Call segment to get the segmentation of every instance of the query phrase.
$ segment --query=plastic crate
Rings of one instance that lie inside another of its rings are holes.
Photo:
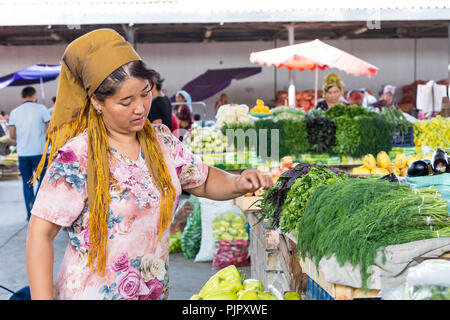
[[[392,147],[409,147],[414,146],[414,131],[413,127],[409,127],[408,129],[408,133],[404,135],[399,132],[395,133],[393,133],[393,138]]]
[[[334,300],[332,296],[313,280],[308,276],[307,279],[307,289],[305,299],[308,300]]]

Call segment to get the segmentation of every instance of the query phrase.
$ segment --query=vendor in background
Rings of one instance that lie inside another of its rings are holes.
[[[8,115],[5,115],[4,111],[1,111],[0,114],[0,137],[1,137],[8,134],[8,120],[10,118],[6,116]]]
[[[361,106],[367,108],[377,101],[377,98],[370,94],[371,93],[364,88],[360,88],[362,89],[354,89],[348,92],[348,101],[349,105],[356,105]]]
[[[182,106],[187,106],[190,110],[191,114],[192,112],[192,101],[191,97],[189,93],[183,90],[181,90],[177,92],[176,97],[176,103],[184,103],[175,105],[174,110],[175,113],[178,113]]]
[[[362,106],[363,102],[363,97],[360,92],[356,91],[354,91],[351,95],[350,93],[349,104],[350,105],[355,105]]]
[[[344,92],[343,84],[339,76],[333,73],[330,73],[325,76],[322,87],[323,91],[323,95],[324,99],[318,100],[316,107],[317,109],[321,109],[325,111],[337,104],[342,104],[347,105],[344,98],[342,96]]]
[[[150,111],[148,117],[151,123],[156,124],[163,124],[169,128],[172,132],[172,119],[173,115],[171,102],[167,96],[161,91],[163,83],[165,79],[163,75],[159,71],[156,75],[156,79],[155,85],[152,89],[152,101]]]
[[[219,100],[216,101],[216,104],[215,106],[216,114],[217,112],[220,107],[220,106],[228,104],[227,97],[227,96],[224,92],[222,95],[221,93]]]
[[[49,114],[52,115],[56,101],[56,96],[55,96],[51,98],[52,102],[52,106],[49,110]]]
[[[394,98],[396,87],[391,85],[385,85],[383,89],[380,93],[380,99],[371,106],[377,108],[381,112],[383,108],[388,107],[394,107],[398,109],[398,105],[396,99]]]
[[[190,109],[186,105],[182,105],[176,114],[179,122],[179,129],[189,130],[192,128],[193,122],[193,117]]]

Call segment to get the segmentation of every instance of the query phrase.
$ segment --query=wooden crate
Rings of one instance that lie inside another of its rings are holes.
[[[337,300],[371,299],[377,299],[381,298],[379,290],[370,290],[364,293],[361,288],[356,288],[349,286],[327,282],[321,269],[317,269],[315,263],[311,259],[307,258],[297,260],[301,270],[309,279],[314,281],[320,288],[330,295],[332,299]],[[288,234],[284,234],[284,239],[290,240],[289,244],[296,244],[296,239],[292,238],[292,236]],[[440,258],[450,258],[450,251],[440,256]],[[302,281],[300,293],[303,293],[304,288],[304,284]],[[280,246],[284,252],[283,248],[284,244],[280,240]],[[288,272],[292,275],[292,271]],[[298,278],[298,270],[296,276]]]
[[[350,300],[362,298],[380,298],[379,290],[370,290],[364,293],[361,288],[355,288],[348,286],[337,284],[327,282],[320,267],[318,271],[315,264],[311,259],[307,258],[303,259],[301,257],[298,261],[300,268],[305,275],[302,275],[301,288],[303,290],[302,294],[306,290],[305,285],[305,281],[307,281],[304,276],[308,277],[316,283],[334,299],[337,300]],[[285,238],[289,239],[293,243],[291,244],[296,244],[296,239],[293,239],[292,236],[285,234]]]
[[[237,198],[233,199],[233,205],[235,205],[239,207],[243,212],[252,211],[256,211],[260,209],[257,204],[254,203],[262,198],[260,197],[252,196],[246,197],[248,196],[242,196]]]
[[[287,283],[288,291],[293,291],[303,295],[306,293],[307,287],[307,275],[303,272],[299,262],[297,258],[297,250],[295,242],[288,237],[283,234],[280,234],[280,263]]]
[[[266,288],[274,282],[282,271],[280,263],[279,236],[275,229],[271,228],[265,220],[264,220],[257,224],[258,218],[257,213],[253,211],[254,212],[247,212],[247,218],[250,225],[250,241],[249,248],[251,264],[251,277],[262,281]]]

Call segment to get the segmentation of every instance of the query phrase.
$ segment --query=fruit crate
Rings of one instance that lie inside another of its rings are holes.
[[[410,147],[414,146],[414,130],[412,126],[408,128],[408,132],[404,135],[399,132],[393,132],[393,135],[392,133],[393,138],[392,147]]]

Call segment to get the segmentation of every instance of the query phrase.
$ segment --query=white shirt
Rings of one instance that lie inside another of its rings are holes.
[[[50,115],[46,106],[33,102],[27,101],[11,111],[9,123],[10,126],[15,126],[16,130],[16,134],[17,150],[18,156],[31,156],[42,155],[46,143],[45,134],[45,124],[50,121]]]

